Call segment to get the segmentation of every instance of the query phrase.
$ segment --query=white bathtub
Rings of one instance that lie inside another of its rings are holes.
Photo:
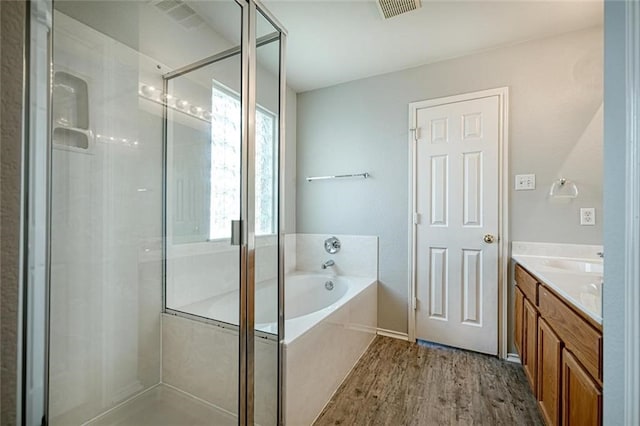
[[[311,425],[375,337],[377,324],[377,279],[354,276],[342,277],[331,280],[339,284],[340,298],[323,297],[322,290],[327,276],[298,273],[286,281],[286,312],[284,352],[285,370],[285,402],[286,424],[296,426]],[[310,295],[316,295],[317,299],[305,296],[305,292]],[[344,282],[347,288],[341,288]]]
[[[304,333],[318,322],[343,305],[369,285],[375,282],[375,278],[353,277],[338,276],[334,274],[326,274],[299,272],[295,272],[285,276],[285,343],[289,343]],[[238,324],[238,314],[239,292],[233,291],[181,307],[177,310],[231,324]],[[256,301],[255,314],[256,330],[277,334],[277,281],[273,279],[256,284]],[[329,291],[325,285],[330,281],[334,287]]]
[[[376,277],[342,276],[315,273],[295,272],[285,276],[285,337],[284,341],[285,383],[284,391],[285,399],[286,423],[295,426],[310,425],[320,413],[333,394],[367,348],[375,336],[377,324],[377,281]],[[180,309],[190,313],[230,323],[237,323],[238,291],[188,305]],[[256,330],[273,333],[277,330],[276,315],[277,286],[275,279],[256,284]],[[330,291],[324,286],[330,280],[334,286]]]

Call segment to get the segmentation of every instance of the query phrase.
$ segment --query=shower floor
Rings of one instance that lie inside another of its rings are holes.
[[[237,418],[210,405],[165,385],[158,385],[87,424],[93,426],[170,426],[233,425],[237,425]]]

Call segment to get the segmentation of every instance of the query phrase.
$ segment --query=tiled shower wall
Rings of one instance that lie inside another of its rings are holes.
[[[162,181],[161,177],[162,141],[162,117],[160,108],[138,99],[138,80],[161,82],[155,61],[61,13],[55,12],[54,70],[66,72],[88,86],[88,98],[74,106],[65,105],[61,108],[84,108],[88,110],[89,145],[86,149],[66,147],[54,138],[52,175],[50,405],[49,410],[52,425],[80,424],[160,381],[160,363],[161,257],[157,247],[161,238]],[[62,127],[75,124],[55,121],[53,126]],[[70,90],[61,87],[54,90]]]
[[[238,332],[220,327],[175,316],[162,314],[162,341],[163,359],[162,378],[163,382],[187,392],[233,414],[237,413],[238,387]],[[278,346],[276,341],[257,337],[255,341],[255,420],[257,424],[264,426],[276,424],[277,408],[277,356]]]

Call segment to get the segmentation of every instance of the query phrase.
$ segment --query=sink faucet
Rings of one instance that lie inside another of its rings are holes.
[[[334,260],[331,260],[331,259],[327,261],[323,263],[322,262],[321,268],[324,269],[325,269],[330,266],[334,266],[335,264]]]

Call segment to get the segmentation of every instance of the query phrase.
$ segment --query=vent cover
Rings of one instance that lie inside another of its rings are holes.
[[[380,12],[384,19],[388,19],[399,15],[405,13],[415,10],[421,7],[421,3],[420,0],[377,0],[376,4],[377,4]]]
[[[180,0],[151,0],[150,3],[186,28],[191,29],[198,27],[204,22],[196,13],[193,9]]]

